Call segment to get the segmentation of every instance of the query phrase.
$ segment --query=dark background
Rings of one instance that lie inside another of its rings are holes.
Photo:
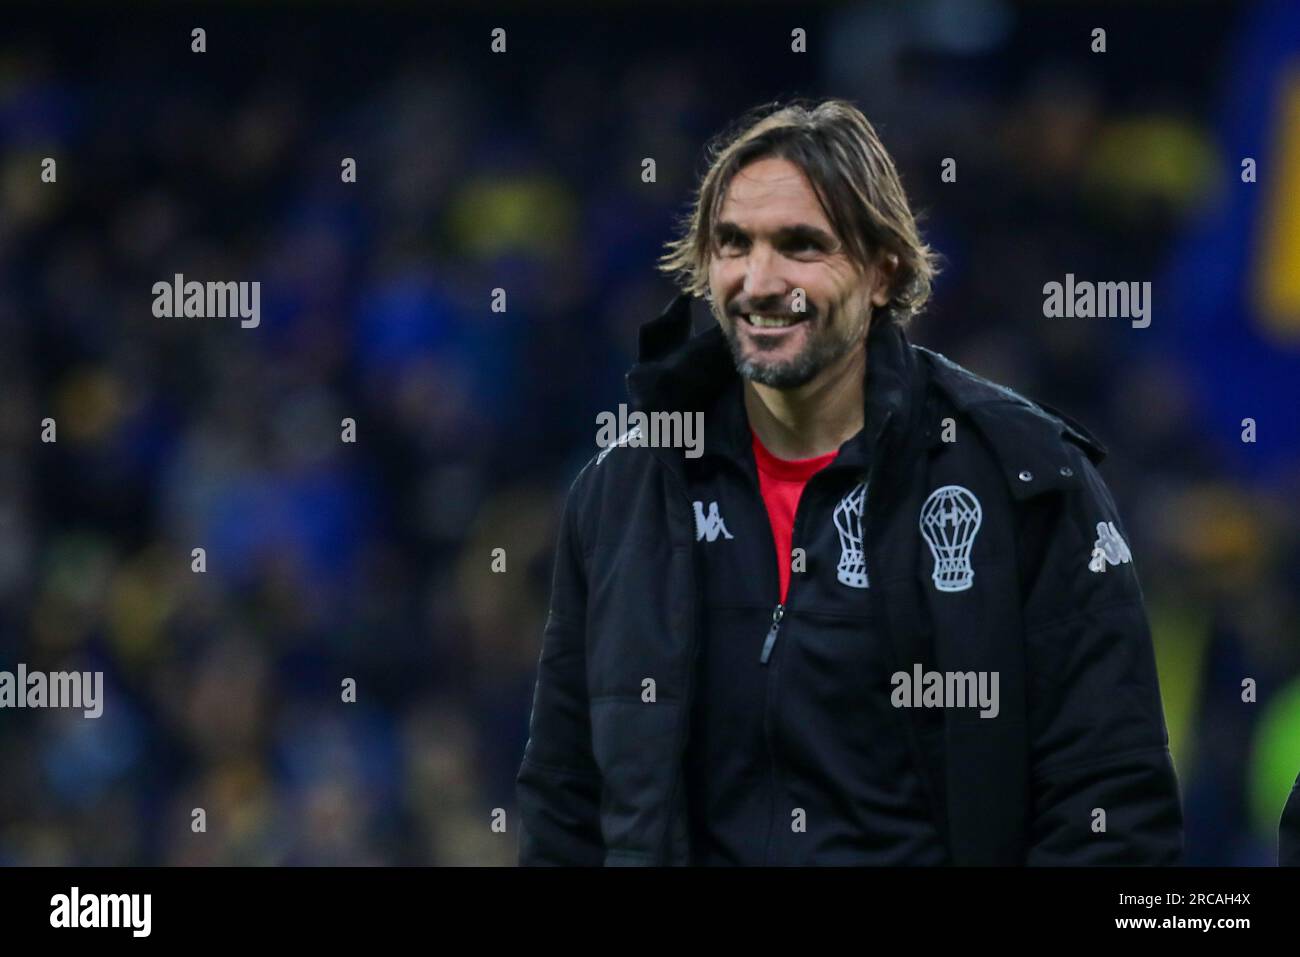
[[[617,408],[638,325],[659,312],[674,291],[653,267],[702,170],[704,143],[745,109],[780,96],[852,98],[880,130],[944,269],[913,338],[1083,421],[1112,451],[1104,470],[1119,502],[1148,599],[1174,753],[1184,793],[1190,864],[1274,864],[1277,816],[1300,764],[1296,373],[1300,372],[1300,72],[1300,6],[1284,3],[1079,4],[925,0],[906,4],[588,4],[499,8],[314,5],[5,7],[0,57],[0,668],[104,670],[105,713],[0,710],[0,864],[507,864],[515,859],[514,779],[526,735],[559,506],[573,474],[595,451],[596,413]],[[1080,279],[1154,282],[1153,323],[1042,317],[1042,286],[1070,272]],[[151,286],[180,272],[188,279],[261,281],[261,321],[154,318]],[[1259,182],[1240,182],[1242,156],[1259,162]],[[357,159],[358,183],[340,183],[341,158]],[[508,53],[490,53],[490,30],[506,28]],[[57,184],[39,181],[44,156],[58,159]],[[190,53],[192,27],[207,29],[207,53]],[[958,159],[958,182],[940,182],[942,158]],[[790,52],[792,28],[806,29],[809,53]],[[58,443],[39,441],[44,417],[57,419]],[[340,442],[341,418],[356,419],[358,442]],[[1089,52],[1095,26],[1107,29],[1107,53]],[[206,548],[207,573],[190,571],[190,550]],[[1257,419],[1258,442],[1241,442],[1242,418]],[[657,183],[641,182],[641,158],[656,159]],[[344,677],[358,682],[357,703],[339,701]],[[495,287],[508,291],[508,312],[489,310]],[[490,571],[495,547],[508,553],[506,574]],[[507,833],[490,830],[493,808],[506,810]],[[1242,702],[1243,678],[1258,682],[1258,701]],[[207,810],[206,834],[189,828],[197,807]]]

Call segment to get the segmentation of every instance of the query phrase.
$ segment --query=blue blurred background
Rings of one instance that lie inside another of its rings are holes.
[[[104,716],[52,710],[0,711],[0,864],[512,864],[516,853],[513,779],[526,737],[559,505],[576,470],[595,451],[596,413],[617,408],[638,327],[674,293],[652,266],[695,185],[706,140],[745,109],[780,96],[842,96],[856,101],[880,131],[945,268],[913,338],[1081,420],[1112,449],[1107,465],[1148,599],[1174,753],[1185,797],[1189,864],[1273,864],[1277,817],[1300,764],[1300,422],[1300,4],[1084,4],[925,0],[919,3],[608,5],[503,8],[387,6],[6,7],[0,60],[0,668],[104,670]],[[1082,279],[1154,282],[1153,323],[1042,317],[1042,285],[1070,272]],[[262,321],[154,318],[151,285],[180,271],[188,278],[262,281]],[[57,184],[39,182],[44,156],[58,159]],[[490,52],[490,30],[506,28],[508,54]],[[942,158],[958,159],[958,182],[940,182]],[[207,53],[189,52],[194,26],[207,29]],[[1107,53],[1090,53],[1092,28],[1107,29]],[[806,29],[809,53],[790,53],[793,28]],[[44,417],[57,419],[58,443],[39,441]],[[342,158],[356,158],[358,182],[340,182]],[[356,419],[357,443],[340,442],[341,418]],[[344,677],[357,679],[357,703],[339,701]],[[207,573],[190,571],[193,547],[207,549]],[[508,290],[508,312],[490,311],[493,288]],[[641,182],[641,158],[656,159],[657,183]],[[1258,182],[1242,183],[1242,158],[1257,160]],[[207,833],[191,832],[191,809],[206,809]],[[490,570],[495,547],[507,549],[507,574]],[[507,811],[507,833],[491,831],[493,808]],[[1257,442],[1241,441],[1245,417],[1257,420]],[[1258,701],[1242,702],[1244,678],[1258,682]]]

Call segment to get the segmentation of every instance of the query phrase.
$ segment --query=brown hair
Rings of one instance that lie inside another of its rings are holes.
[[[938,269],[937,254],[923,242],[894,165],[872,125],[856,107],[842,99],[827,99],[815,105],[796,99],[784,105],[769,102],[750,111],[731,128],[713,140],[705,151],[709,161],[690,211],[681,222],[682,236],[668,243],[658,269],[673,276],[680,287],[694,295],[706,295],[714,224],[733,175],[747,164],[765,157],[782,157],[799,167],[807,176],[829,221],[846,245],[849,257],[864,268],[880,252],[898,256],[888,303],[877,312],[881,320],[904,324],[919,312],[929,298],[932,280]]]

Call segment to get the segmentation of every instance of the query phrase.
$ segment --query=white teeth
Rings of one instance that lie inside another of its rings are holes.
[[[746,317],[747,321],[752,325],[759,328],[781,328],[791,326],[799,320],[788,318],[769,317],[756,314],[748,314]]]

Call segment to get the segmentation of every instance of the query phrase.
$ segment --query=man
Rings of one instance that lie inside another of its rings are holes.
[[[527,746],[517,780],[522,864],[636,865],[727,864],[1169,864],[1182,855],[1182,819],[1142,597],[1120,515],[1095,466],[1105,451],[1078,425],[907,341],[902,327],[927,299],[933,270],[891,160],[867,120],[849,103],[831,100],[813,108],[797,103],[762,114],[716,148],[686,229],[661,263],[687,290],[640,333],[640,360],[627,378],[638,411],[705,415],[703,454],[650,445],[633,433],[593,457],[572,485],[563,519]],[[692,337],[690,301],[705,293],[717,325]]]

